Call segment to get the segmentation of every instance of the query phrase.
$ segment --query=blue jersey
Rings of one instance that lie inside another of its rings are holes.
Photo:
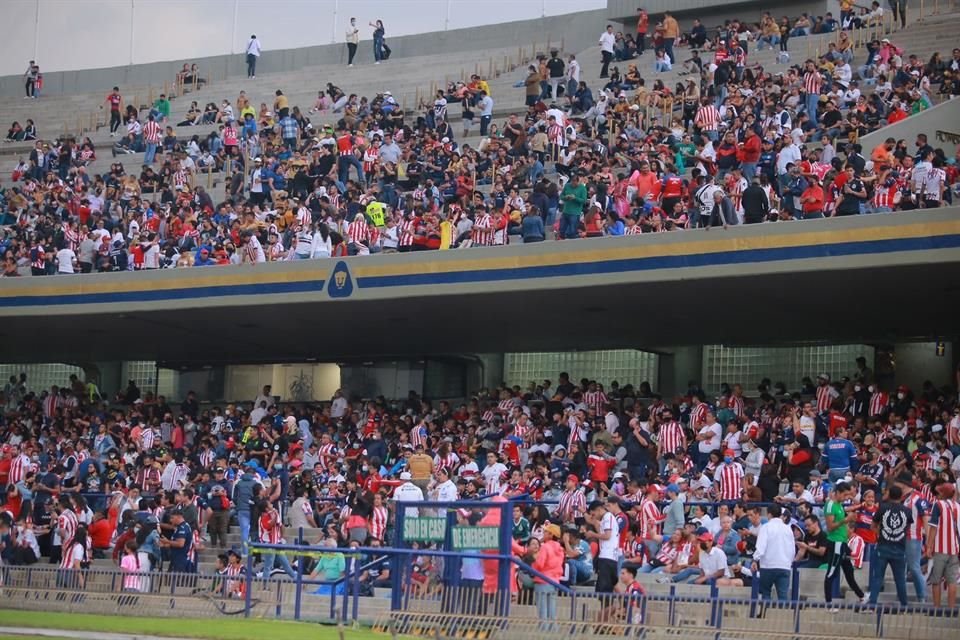
[[[856,449],[853,444],[848,440],[840,438],[834,438],[829,440],[826,446],[826,451],[828,463],[830,469],[850,469],[853,461],[856,456]]]

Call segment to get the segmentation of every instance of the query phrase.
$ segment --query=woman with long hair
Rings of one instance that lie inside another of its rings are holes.
[[[379,64],[384,58],[384,42],[385,30],[382,20],[379,19],[374,22],[369,23],[369,26],[374,27],[373,40],[375,64]]]
[[[88,542],[86,526],[81,524],[77,528],[73,538],[68,547],[63,549],[58,580],[58,587],[69,589],[83,589],[85,585],[84,569],[88,562]]]

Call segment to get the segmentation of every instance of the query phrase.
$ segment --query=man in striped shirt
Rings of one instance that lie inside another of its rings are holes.
[[[810,119],[810,123],[815,127],[818,125],[817,115],[817,111],[823,80],[813,60],[808,59],[805,63],[805,72],[803,76],[803,88],[805,96],[804,104],[806,113]]]
[[[923,553],[923,537],[927,521],[929,508],[927,503],[913,487],[913,475],[909,472],[903,472],[895,479],[905,497],[903,501],[904,506],[911,512],[912,522],[907,532],[906,552],[907,572],[913,578],[917,598],[920,602],[924,601],[926,593],[926,578],[921,567],[921,561]]]
[[[667,454],[675,454],[679,451],[685,451],[687,447],[686,435],[681,425],[673,419],[672,412],[668,407],[662,411],[658,434],[658,459],[661,474],[666,466],[666,461],[664,456]]]
[[[143,127],[143,137],[145,144],[145,153],[143,161],[145,165],[152,165],[154,161],[157,149],[161,141],[162,127],[156,121],[155,117],[152,113]]]
[[[735,452],[728,448],[724,453],[723,461],[717,468],[714,475],[718,499],[724,502],[733,502],[739,500],[742,494],[742,481],[744,474],[744,470],[740,463],[735,460]]]
[[[586,511],[586,501],[584,492],[579,487],[580,480],[576,475],[570,474],[566,480],[565,490],[560,494],[556,515],[563,523],[572,523],[582,519]]]
[[[926,557],[931,559],[930,580],[933,604],[938,609],[941,605],[941,582],[946,581],[947,603],[949,609],[956,609],[957,583],[960,573],[960,520],[960,506],[955,499],[955,486],[945,481],[936,488],[939,499],[935,501],[927,527]]]
[[[719,138],[719,124],[721,120],[719,111],[712,101],[707,97],[703,97],[700,107],[695,114],[694,123],[701,131],[702,135],[715,143]]]

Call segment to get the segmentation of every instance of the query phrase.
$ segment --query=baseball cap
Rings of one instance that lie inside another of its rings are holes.
[[[401,480],[411,480],[412,476],[410,472],[402,472],[399,476]]]
[[[735,452],[731,449],[726,449],[724,452],[724,456],[729,456],[734,457],[736,456]]]
[[[580,481],[579,477],[574,474],[571,474],[567,476],[567,481],[571,481],[574,482],[579,483]]]
[[[702,542],[713,542],[714,538],[712,534],[708,532],[699,535],[698,540]]]
[[[675,483],[671,483],[665,488],[668,493],[672,492],[673,493],[680,493],[680,489],[678,485]]]
[[[554,538],[559,539],[561,536],[561,531],[560,527],[556,524],[551,523],[545,526],[544,529],[545,532],[549,532]]]

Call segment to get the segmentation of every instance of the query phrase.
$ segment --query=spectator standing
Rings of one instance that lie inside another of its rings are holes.
[[[769,520],[760,526],[756,542],[753,570],[759,570],[759,588],[761,596],[764,600],[771,600],[772,588],[776,588],[778,601],[788,601],[792,565],[796,552],[796,544],[792,530],[781,518],[782,512],[781,506],[775,504],[768,508]]]
[[[563,188],[560,198],[563,204],[560,231],[560,239],[572,239],[578,237],[578,224],[588,197],[586,187],[581,183],[579,174],[575,172],[568,183]],[[617,581],[615,573],[612,580]]]
[[[609,65],[613,58],[614,54],[614,48],[616,41],[612,25],[607,25],[606,29],[601,35],[598,43],[601,49],[602,63],[600,78],[608,78],[608,73]]]
[[[378,19],[374,22],[369,23],[369,26],[374,27],[373,38],[373,43],[375,64],[379,64],[384,58],[384,45],[385,29],[382,21]]]
[[[148,121],[143,127],[143,135],[145,146],[145,153],[143,161],[144,165],[152,165],[154,161],[157,149],[161,141],[162,127],[156,121],[156,116],[151,113],[148,117]]]
[[[27,68],[24,74],[25,84],[25,99],[31,99],[36,98],[37,79],[39,74],[39,69],[34,60],[30,60]]]
[[[359,43],[359,29],[356,25],[356,18],[352,17],[350,19],[350,24],[346,31],[346,42],[348,50],[348,67],[352,67]]]
[[[559,99],[558,88],[563,84],[563,80],[565,76],[565,65],[563,61],[559,56],[558,50],[552,49],[551,55],[546,64],[549,74],[550,95],[551,99],[555,101]]]
[[[105,102],[109,105],[110,111],[110,136],[114,138],[122,122],[121,112],[121,108],[123,100],[118,87],[114,86],[110,94],[106,97]]]
[[[960,505],[955,501],[955,485],[945,481],[936,488],[939,499],[934,502],[927,528],[926,556],[931,560],[930,581],[934,607],[939,608],[941,604],[941,583],[946,581],[947,605],[949,609],[956,609],[957,583],[960,572],[960,538]]]
[[[257,38],[255,34],[252,34],[247,44],[245,52],[246,53],[247,75],[248,78],[255,78],[256,66],[262,50],[260,41]]]
[[[898,485],[892,485],[888,491],[888,499],[882,503],[873,521],[873,528],[877,535],[877,544],[875,552],[871,558],[869,598],[870,605],[876,605],[883,584],[888,564],[892,570],[897,596],[901,606],[907,606],[906,573],[906,549],[907,533],[913,521],[911,513],[902,504],[903,491]]]
[[[638,8],[636,36],[637,55],[642,55],[646,48],[646,37],[649,27],[649,16],[646,10],[642,8]]]
[[[824,592],[825,600],[828,605],[832,602],[834,590],[839,584],[839,574],[838,569],[842,571],[849,586],[865,604],[867,597],[857,583],[850,557],[849,538],[849,526],[856,518],[856,512],[847,514],[843,502],[853,495],[851,485],[845,482],[838,482],[824,508],[824,512],[829,545],[826,558],[828,567],[824,580]],[[832,608],[830,612],[838,612],[837,608]]]
[[[680,36],[680,29],[677,21],[670,12],[664,12],[663,27],[663,43],[664,51],[670,59],[671,65],[676,63],[676,58],[673,49],[674,45],[678,40]]]

